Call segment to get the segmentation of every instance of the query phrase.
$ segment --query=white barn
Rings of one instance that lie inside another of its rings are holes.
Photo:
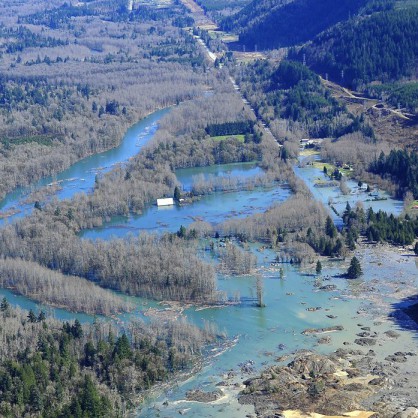
[[[157,205],[158,207],[163,206],[167,206],[174,205],[174,201],[173,198],[160,198],[162,199],[157,199]]]

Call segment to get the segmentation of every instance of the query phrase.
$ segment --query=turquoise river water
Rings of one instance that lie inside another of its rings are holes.
[[[359,297],[365,286],[374,286],[377,279],[394,277],[399,270],[399,260],[381,256],[377,261],[374,253],[362,254],[364,276],[363,280],[347,282],[335,276],[347,267],[341,261],[324,263],[322,284],[335,284],[338,288],[333,292],[320,291],[314,285],[318,279],[311,270],[304,271],[287,263],[280,267],[272,264],[276,255],[270,250],[254,245],[253,250],[258,260],[257,274],[239,277],[218,276],[218,288],[241,300],[241,304],[209,309],[187,308],[184,313],[188,320],[200,326],[208,322],[216,324],[219,331],[225,332],[231,342],[225,350],[217,346],[209,354],[202,370],[191,378],[156,394],[135,415],[141,417],[176,417],[180,411],[194,417],[243,417],[252,411],[252,407],[239,405],[231,395],[238,393],[238,386],[225,389],[225,396],[216,402],[207,404],[185,401],[185,392],[190,389],[213,390],[231,369],[235,373],[239,384],[246,375],[240,372],[240,365],[252,361],[251,367],[257,370],[273,362],[279,355],[288,354],[298,349],[314,347],[322,352],[328,352],[355,338],[358,322],[371,320],[367,315],[382,316],[379,326],[379,332],[398,327],[385,314],[381,314],[370,300]],[[261,212],[289,197],[291,193],[288,188],[278,185],[268,189],[258,189],[227,193],[216,193],[203,197],[193,204],[160,209],[152,204],[142,215],[115,219],[101,228],[85,231],[82,237],[108,239],[112,236],[121,237],[144,230],[159,231],[174,231],[199,219],[215,224],[234,217],[244,218],[252,214]],[[36,187],[42,187],[57,181],[62,188],[57,194],[58,199],[71,198],[75,193],[91,191],[97,173],[109,170],[116,164],[123,163],[136,154],[151,139],[158,128],[158,122],[169,110],[162,110],[152,114],[128,130],[120,146],[107,152],[82,160],[54,178],[42,180]],[[324,177],[321,171],[312,167],[295,168],[296,173],[305,181],[315,197],[327,206],[330,197],[341,214],[347,200],[353,205],[358,200],[369,200],[364,193],[354,193],[344,198],[336,187],[315,188],[315,179]],[[232,164],[228,165],[178,170],[177,177],[185,190],[190,189],[195,174],[249,177],[259,175],[262,170],[254,164]],[[14,209],[20,212],[7,222],[30,213],[33,205],[20,203],[34,187],[15,190],[0,203],[0,209],[4,211]],[[305,329],[327,327],[342,324],[344,331],[332,333],[330,344],[318,345],[316,336],[301,334]],[[381,348],[382,353],[397,351],[400,344],[412,350],[415,346],[412,332],[403,330],[401,340],[386,342]],[[399,280],[411,286],[416,286],[416,265],[412,259],[404,259]],[[45,308],[23,297],[13,295],[9,290],[0,290],[0,296],[5,295],[11,303],[27,309]],[[148,307],[158,307],[157,303],[137,298],[128,298],[138,306],[134,313],[122,315],[120,321],[129,321],[132,316],[141,316]],[[397,214],[402,210],[401,202],[389,199],[363,204]],[[256,277],[262,277],[266,308],[257,308],[254,303]],[[58,318],[67,320],[77,317],[83,322],[91,321],[92,317],[51,308],[47,311]],[[381,288],[384,304],[396,303],[399,299],[393,292],[393,287]],[[330,212],[338,224],[339,218],[334,212]],[[349,187],[355,190],[355,183],[348,183]],[[280,278],[280,268],[283,268],[284,278]]]

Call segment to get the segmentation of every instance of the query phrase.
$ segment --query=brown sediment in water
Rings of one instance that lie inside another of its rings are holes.
[[[308,351],[302,351],[297,354],[293,361],[286,366],[273,366],[266,370],[259,376],[244,381],[245,389],[240,393],[239,398],[240,403],[253,405],[258,416],[269,416],[273,413],[279,412],[288,418],[352,417],[368,418],[374,415],[373,411],[362,410],[361,402],[375,393],[385,384],[385,380],[376,375],[372,374],[370,369],[356,367],[356,361],[351,360],[349,352],[342,351],[338,354],[326,356]]]

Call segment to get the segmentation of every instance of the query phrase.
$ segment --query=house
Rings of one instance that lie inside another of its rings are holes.
[[[167,206],[174,205],[174,199],[172,198],[160,198],[162,199],[157,199],[157,206],[159,207],[163,206]]]

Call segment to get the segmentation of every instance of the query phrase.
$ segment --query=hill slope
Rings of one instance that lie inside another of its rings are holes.
[[[258,49],[268,49],[299,44],[308,41],[321,32],[341,21],[348,19],[350,15],[357,13],[368,1],[364,0],[261,0],[254,0],[237,14],[224,20],[221,25],[224,30],[233,31],[239,34],[240,43],[245,45],[247,49],[254,49],[256,44]]]
[[[302,60],[305,53],[307,64],[313,69],[324,76],[327,72],[330,79],[357,88],[376,80],[384,82],[398,80],[405,77],[415,79],[418,75],[417,65],[418,61],[418,7],[402,9],[397,9],[375,13],[370,16],[364,16],[339,24],[315,38],[313,42],[305,47],[297,54],[289,54],[295,59]]]

